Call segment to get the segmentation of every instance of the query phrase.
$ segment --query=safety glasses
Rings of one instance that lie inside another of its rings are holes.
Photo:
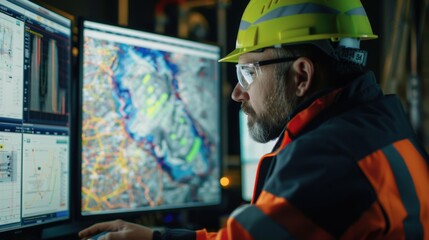
[[[250,86],[253,82],[255,78],[260,76],[261,72],[261,68],[260,67],[265,65],[274,64],[282,62],[294,61],[299,58],[297,57],[284,57],[286,58],[282,58],[266,60],[253,63],[237,64],[236,67],[236,72],[239,83],[243,89],[248,90]]]

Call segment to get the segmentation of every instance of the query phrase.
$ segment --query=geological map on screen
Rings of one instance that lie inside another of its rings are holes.
[[[85,37],[84,47],[82,113],[82,211],[94,213],[112,210],[137,209],[146,207],[181,206],[185,204],[219,202],[219,154],[217,149],[219,144],[218,108],[219,104],[216,60],[184,53],[164,51],[112,41],[89,37]]]

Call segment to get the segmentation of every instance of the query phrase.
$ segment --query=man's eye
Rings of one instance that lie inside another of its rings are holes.
[[[243,71],[243,75],[249,76],[253,76],[257,73],[252,69],[246,69]]]

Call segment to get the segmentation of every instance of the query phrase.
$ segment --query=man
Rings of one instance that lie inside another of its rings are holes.
[[[264,142],[280,137],[274,151],[262,157],[259,164],[252,203],[240,207],[231,214],[226,226],[217,232],[211,233],[205,231],[169,230],[162,234],[149,228],[121,221],[116,221],[97,224],[81,232],[80,236],[85,238],[100,231],[111,231],[105,239],[325,239],[429,239],[429,158],[423,147],[419,144],[410,126],[397,97],[384,95],[377,84],[373,73],[365,70],[366,52],[359,49],[359,40],[377,38],[373,34],[366,14],[359,0],[251,0],[243,15],[238,34],[236,49],[220,61],[236,63],[238,82],[232,93],[232,99],[241,103],[242,108],[247,114],[251,136],[257,141]]]

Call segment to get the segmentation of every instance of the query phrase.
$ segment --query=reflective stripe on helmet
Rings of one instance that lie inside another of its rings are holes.
[[[285,6],[275,9],[268,13],[264,15],[256,21],[255,20],[254,24],[258,24],[262,22],[267,21],[278,18],[283,17],[301,14],[308,14],[312,13],[319,14],[337,14],[341,13],[338,10],[325,6],[319,4],[309,3],[305,3],[303,4],[297,4],[293,5]]]
[[[358,7],[360,8],[356,8],[348,11],[344,14],[350,15],[354,15],[367,16],[365,9],[362,7]]]
[[[259,23],[282,17],[290,16],[300,14],[316,13],[321,14],[325,13],[328,14],[338,14],[341,12],[332,8],[317,4],[309,3],[299,4],[289,6],[285,6],[274,10],[258,19],[253,24],[259,24]],[[346,12],[344,13],[347,15],[352,15],[367,16],[366,12],[363,7],[359,7]],[[242,20],[240,23],[239,30],[246,30],[252,25],[252,23]]]

